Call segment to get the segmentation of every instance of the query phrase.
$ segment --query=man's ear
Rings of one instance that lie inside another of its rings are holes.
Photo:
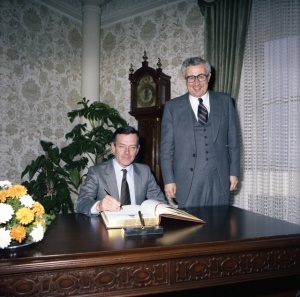
[[[111,148],[114,155],[115,153],[115,145],[112,141],[111,146]]]
[[[209,73],[207,79],[209,83],[211,77],[211,73]]]
[[[137,146],[137,150],[136,154],[138,154],[140,147],[140,145]]]

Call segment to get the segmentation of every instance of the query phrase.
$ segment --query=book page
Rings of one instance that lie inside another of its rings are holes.
[[[158,204],[156,208],[156,214],[160,216],[170,217],[171,218],[180,219],[198,222],[202,223],[206,223],[204,221],[190,214],[185,211],[178,209],[166,204]]]
[[[141,205],[124,205],[121,210],[117,212],[113,212],[107,211],[104,212],[107,218],[110,222],[117,221],[122,222],[127,222],[130,220],[137,219],[135,220],[140,221],[139,218],[138,212],[141,211],[143,215],[143,216],[150,217],[154,217],[153,212],[146,210],[148,209],[143,209]]]
[[[142,211],[142,207],[139,205],[123,205],[119,212],[115,212],[113,213],[120,214],[136,214],[139,212],[137,211]]]
[[[156,217],[160,217],[163,216],[176,219],[180,219],[198,222],[202,223],[206,223],[204,221],[182,210],[173,207],[167,204],[154,200],[145,200],[142,204],[143,211],[145,210],[143,209],[151,210],[149,209],[153,210]]]
[[[157,206],[160,205],[167,205],[159,201],[152,199],[148,199],[150,200],[146,200],[141,204],[142,210],[142,214],[146,213],[150,213],[151,212],[153,216],[159,216],[159,215],[156,210]]]
[[[140,227],[142,226],[138,213],[140,210],[146,226],[153,226],[157,225],[157,219],[153,211],[149,208],[144,208],[139,205],[124,205],[120,211],[116,212],[105,211],[101,213],[102,218],[103,218],[107,228],[111,228],[134,227]]]
[[[142,227],[142,223],[141,222],[138,214],[128,213],[127,214],[123,213],[102,212],[101,215],[107,228],[114,228],[135,227]],[[156,226],[157,222],[156,217],[150,215],[145,214],[143,217],[146,226]]]

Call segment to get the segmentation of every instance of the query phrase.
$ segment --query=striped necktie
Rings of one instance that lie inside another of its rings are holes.
[[[121,206],[131,204],[129,188],[126,177],[127,171],[126,169],[122,169],[123,173],[123,175],[121,187],[121,196],[120,203],[121,201]]]
[[[201,98],[197,99],[199,100],[198,111],[198,121],[203,127],[207,123],[208,117],[208,112],[206,108],[203,103],[203,99]]]

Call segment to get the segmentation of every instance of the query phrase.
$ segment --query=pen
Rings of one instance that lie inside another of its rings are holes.
[[[112,195],[105,189],[104,188],[105,193],[110,196]],[[122,210],[122,205],[120,205],[120,209]]]
[[[142,211],[138,211],[139,216],[140,220],[141,223],[143,227],[142,228],[146,227],[145,226],[144,220],[143,220],[141,212]]]

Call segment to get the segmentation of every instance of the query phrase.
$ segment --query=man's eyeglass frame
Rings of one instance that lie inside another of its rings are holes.
[[[198,81],[201,82],[205,81],[207,79],[208,75],[209,74],[200,74],[196,76],[192,75],[190,76],[186,76],[185,78],[188,83],[192,83],[196,81],[196,77]]]

